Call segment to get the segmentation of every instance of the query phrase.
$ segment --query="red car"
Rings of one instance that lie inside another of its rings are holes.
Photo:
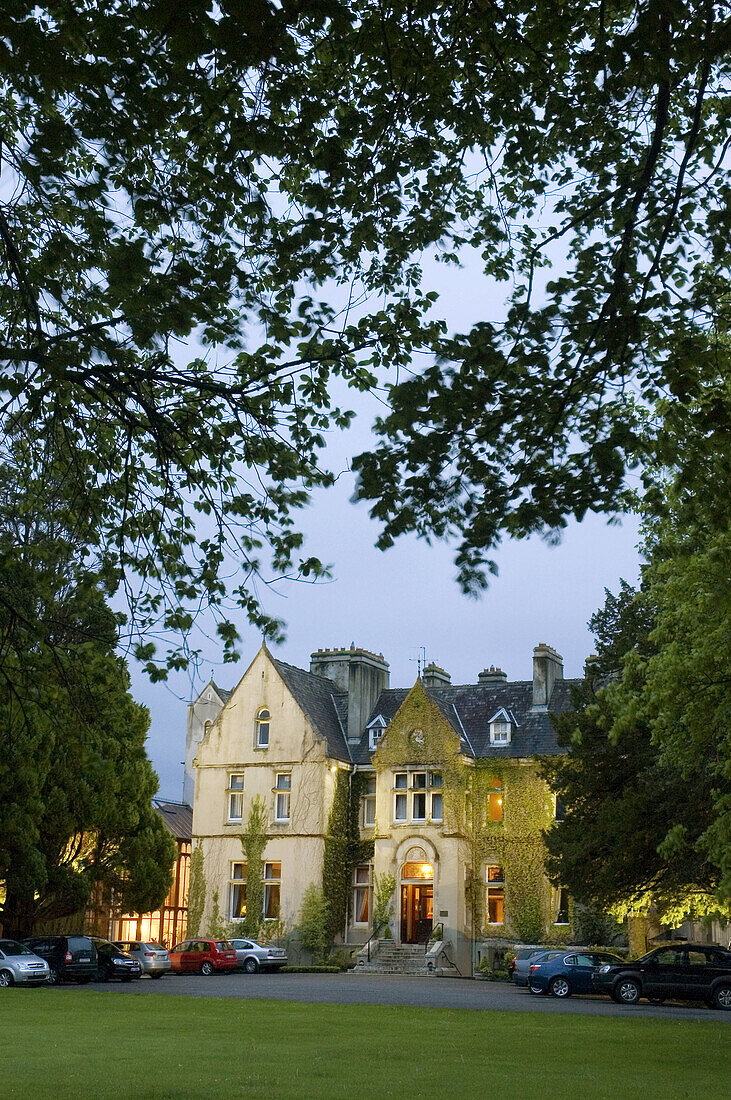
[[[230,942],[224,940],[218,941],[211,939],[197,939],[181,942],[169,951],[172,971],[179,973],[197,973],[208,975],[218,972],[230,973],[236,971],[238,967],[237,955]]]

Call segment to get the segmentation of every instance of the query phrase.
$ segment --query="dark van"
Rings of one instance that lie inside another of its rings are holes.
[[[52,935],[27,938],[24,942],[33,952],[46,960],[50,968],[49,984],[56,984],[61,981],[74,981],[80,983],[89,983],[97,974],[97,952],[90,937],[71,935]]]

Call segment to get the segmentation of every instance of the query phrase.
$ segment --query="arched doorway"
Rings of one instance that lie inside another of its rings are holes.
[[[426,943],[431,933],[433,921],[433,909],[434,875],[433,866],[423,848],[411,848],[406,854],[404,862],[401,867],[400,922],[400,943]]]

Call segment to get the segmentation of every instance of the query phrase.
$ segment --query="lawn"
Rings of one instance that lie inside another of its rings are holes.
[[[486,1097],[510,1098],[629,1097],[693,1098],[727,1095],[731,1071],[731,1031],[726,1020],[682,1021],[398,1007],[322,1005],[180,997],[168,995],[126,996],[88,991],[3,989],[0,999],[0,1097],[103,1098],[198,1098],[243,1096],[276,1100],[286,1097]]]

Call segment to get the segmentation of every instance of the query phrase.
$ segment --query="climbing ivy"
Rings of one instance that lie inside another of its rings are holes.
[[[263,872],[263,854],[267,841],[267,827],[268,821],[265,801],[258,795],[252,801],[246,827],[240,838],[243,851],[247,864],[246,903],[246,917],[239,925],[242,935],[254,938],[259,934],[263,920],[263,901],[264,897]]]
[[[203,847],[198,842],[193,848],[190,861],[189,882],[187,909],[187,927],[186,936],[193,937],[199,935],[201,922],[205,906],[206,894],[206,883]]]
[[[373,857],[374,845],[372,840],[364,841],[360,839],[359,816],[360,801],[368,776],[358,772],[350,774],[343,770],[338,770],[335,781],[335,789],[325,839],[322,880],[322,890],[328,909],[326,929],[330,943],[344,929],[349,895],[354,867],[359,863],[368,862]]]

